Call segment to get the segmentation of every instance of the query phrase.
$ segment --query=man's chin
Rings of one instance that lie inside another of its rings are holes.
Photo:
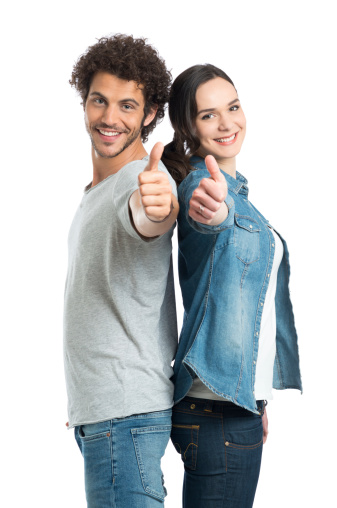
[[[95,148],[94,148],[96,155],[102,158],[107,159],[113,158],[120,154],[121,152],[116,151],[114,152],[104,152]]]
[[[97,156],[107,159],[113,158],[120,154],[123,151],[124,147],[120,148],[116,147],[112,148],[113,147],[100,147],[98,146],[94,143],[92,143],[93,148]]]
[[[116,157],[136,141],[140,135],[141,129],[135,132],[127,138],[126,142],[121,146],[119,143],[119,146],[107,146],[103,144],[102,147],[100,142],[96,144],[92,135],[90,135],[92,146],[96,154],[104,159],[108,159]]]

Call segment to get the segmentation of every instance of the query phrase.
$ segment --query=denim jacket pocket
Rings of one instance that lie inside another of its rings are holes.
[[[171,440],[176,450],[180,455],[186,469],[195,470],[196,468],[197,460],[198,438],[200,425],[186,425],[172,424]]]
[[[155,425],[150,427],[144,427],[131,429],[131,432],[133,441],[143,488],[148,495],[156,499],[163,501],[167,493],[164,484],[163,476],[160,465],[160,460],[163,456],[170,437],[171,425]]]
[[[252,263],[258,260],[260,256],[260,228],[256,220],[251,218],[251,217],[235,214],[234,243],[237,258],[241,260],[243,263],[248,264]]]

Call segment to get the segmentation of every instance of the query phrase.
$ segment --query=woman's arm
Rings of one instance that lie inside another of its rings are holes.
[[[226,179],[220,170],[214,156],[208,155],[205,159],[205,163],[210,176],[209,178],[203,178],[199,183],[198,187],[194,190],[189,203],[189,216],[195,221],[203,224],[212,225],[219,225],[228,217],[228,207],[224,201],[226,198],[228,191]]]

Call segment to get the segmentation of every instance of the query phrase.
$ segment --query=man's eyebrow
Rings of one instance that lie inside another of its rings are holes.
[[[136,106],[140,106],[140,105],[135,99],[131,98],[124,98],[119,101],[120,103],[131,102],[135,104]],[[108,101],[107,97],[106,97],[102,94],[100,92],[94,91],[89,94],[91,96],[97,96],[107,101]]]
[[[107,99],[104,95],[99,92],[95,91],[92,92],[88,95],[93,96],[95,95],[100,97],[105,100],[107,100]]]
[[[138,106],[140,106],[140,105],[135,99],[131,98],[126,98],[119,101],[120,102],[122,103],[127,102],[131,102]]]
[[[198,111],[197,115],[201,114],[202,113],[211,112],[215,111],[216,108],[209,108],[207,109],[206,109]],[[241,102],[239,100],[239,98],[235,98],[235,99],[229,102],[228,105],[229,106],[231,106],[237,102]]]

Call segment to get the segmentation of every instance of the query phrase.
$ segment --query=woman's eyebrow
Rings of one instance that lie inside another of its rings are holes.
[[[216,110],[216,108],[207,108],[209,109],[205,109],[198,111],[197,115],[201,114],[202,113],[211,112]],[[228,106],[232,106],[234,103],[239,102],[239,98],[235,98],[235,99],[231,101],[226,105]]]
[[[210,112],[215,111],[216,108],[210,108],[208,109],[201,110],[197,113],[198,115],[205,112]]]
[[[230,106],[237,102],[240,102],[238,97],[236,98],[230,102],[229,101],[228,106]]]

